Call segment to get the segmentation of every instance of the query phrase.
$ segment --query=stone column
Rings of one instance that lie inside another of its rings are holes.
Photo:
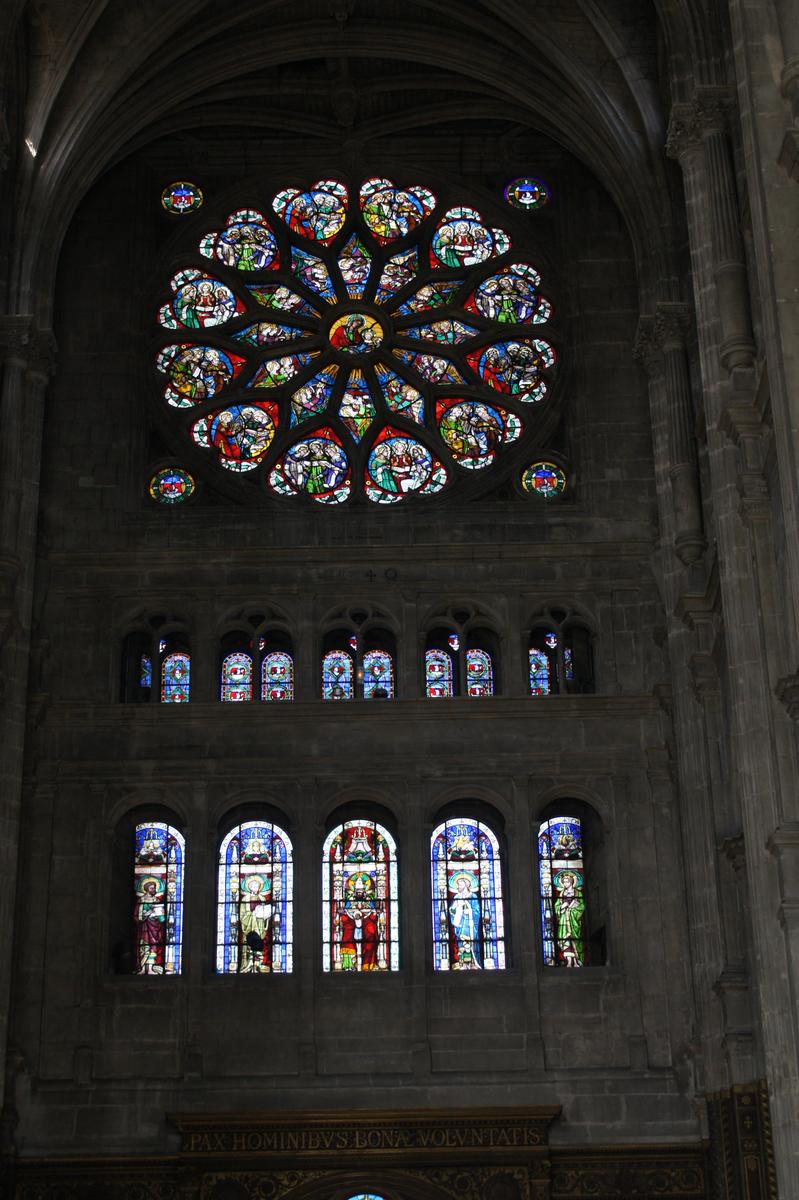
[[[659,303],[654,318],[643,318],[639,327],[635,353],[650,377],[650,387],[664,388],[668,423],[669,477],[671,481],[675,554],[688,566],[699,559],[706,545],[702,530],[702,518],[696,446],[693,428],[693,411],[685,340],[689,322],[689,306],[679,303]]]
[[[0,926],[3,932],[0,954],[0,1082],[5,1078],[4,1066],[7,1037],[14,922],[14,904],[19,834],[19,815],[23,769],[31,621],[45,386],[53,370],[54,340],[50,331],[38,331],[29,316],[0,317],[0,360],[3,366],[3,381],[0,396],[0,419],[3,435],[0,444],[0,670],[2,681],[0,717]]]
[[[710,211],[713,235],[713,273],[721,332],[719,351],[721,362],[727,371],[753,366],[755,352],[749,303],[747,275],[738,201],[727,129],[728,113],[733,102],[727,88],[698,88],[691,103],[673,106],[666,152],[679,161],[686,174],[701,165],[706,201]],[[701,162],[697,165],[695,158],[697,150],[701,153]]]

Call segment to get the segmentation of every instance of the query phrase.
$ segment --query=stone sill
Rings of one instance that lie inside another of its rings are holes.
[[[320,721],[322,712],[329,713],[336,719],[382,721],[394,720],[401,716],[431,720],[505,718],[512,716],[533,716],[537,719],[603,718],[607,716],[641,718],[660,714],[660,703],[653,695],[617,696],[597,695],[570,696],[469,698],[461,697],[438,701],[421,698],[382,701],[358,700],[335,702],[316,700],[301,700],[283,704],[272,704],[256,701],[243,704],[225,704],[219,701],[191,701],[184,705],[59,702],[49,704],[47,718],[67,724],[81,723],[125,725],[135,722],[145,725],[162,724],[166,721],[196,723],[227,721],[250,722],[270,721],[277,722]]]

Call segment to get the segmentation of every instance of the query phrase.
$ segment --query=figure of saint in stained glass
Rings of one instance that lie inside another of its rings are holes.
[[[540,826],[538,838],[538,852],[542,923],[543,950],[545,965],[572,968],[584,966],[586,962],[584,871],[581,822],[578,817],[564,816],[547,819]]]
[[[456,818],[440,824],[433,834],[431,859],[433,911],[434,964],[435,970],[458,970],[502,969],[505,965],[504,919],[499,845],[494,834],[486,825],[472,818]]]
[[[181,971],[183,908],[183,874],[185,858],[185,844],[181,833],[164,822],[155,821],[137,825],[135,830],[134,881],[135,973],[149,975],[177,974]]]
[[[217,972],[222,973],[242,973],[255,974],[288,973],[292,971],[292,917],[293,867],[291,842],[285,832],[269,821],[246,821],[232,829],[222,842],[218,871]]]
[[[395,970],[399,967],[398,924],[398,885],[396,845],[388,831],[374,822],[366,820],[350,820],[333,830],[325,841],[323,858],[323,970],[350,973]]]

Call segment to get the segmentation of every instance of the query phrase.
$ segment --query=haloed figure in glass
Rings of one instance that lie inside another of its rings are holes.
[[[586,908],[584,896],[584,871],[581,821],[576,817],[555,817],[543,822],[539,829],[538,848],[544,961],[547,965],[574,968],[586,965]]]
[[[349,973],[398,970],[398,901],[396,848],[393,840],[386,830],[373,822],[353,820],[334,830],[326,840],[323,864],[324,969]]]
[[[493,832],[485,825],[471,818],[456,818],[441,824],[433,833],[431,858],[433,906],[434,964],[435,970],[458,970],[502,969],[505,965],[504,920],[499,845]]]
[[[135,974],[175,974],[180,972],[182,932],[182,906],[184,843],[178,831],[161,822],[137,825],[135,832],[134,882],[135,898],[133,916],[135,931]]]

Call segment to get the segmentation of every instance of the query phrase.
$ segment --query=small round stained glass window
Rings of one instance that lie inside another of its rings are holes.
[[[197,210],[202,206],[204,199],[202,191],[193,183],[182,181],[169,184],[162,193],[161,202],[164,209],[168,212],[175,215],[181,215]]]
[[[194,478],[187,472],[179,468],[169,467],[158,472],[150,479],[149,492],[151,498],[158,503],[169,505],[174,505],[188,500],[194,492],[196,486]]]
[[[522,177],[509,182],[504,191],[504,198],[511,206],[528,212],[537,210],[545,206],[549,202],[551,194],[549,186],[541,180],[531,177]]]
[[[536,494],[546,499],[553,499],[562,495],[567,485],[567,478],[563,470],[553,462],[541,461],[531,465],[522,472],[521,483],[523,491]]]
[[[437,193],[420,182],[373,177],[364,180],[320,179],[306,186],[281,187],[223,215],[177,265],[156,314],[163,338],[153,357],[161,420],[181,429],[184,437],[234,484],[237,476],[253,495],[296,503],[303,500],[332,507],[353,501],[390,507],[469,487],[476,490],[509,455],[533,440],[552,396],[557,365],[552,304],[543,292],[540,274],[504,229],[454,191]]]

